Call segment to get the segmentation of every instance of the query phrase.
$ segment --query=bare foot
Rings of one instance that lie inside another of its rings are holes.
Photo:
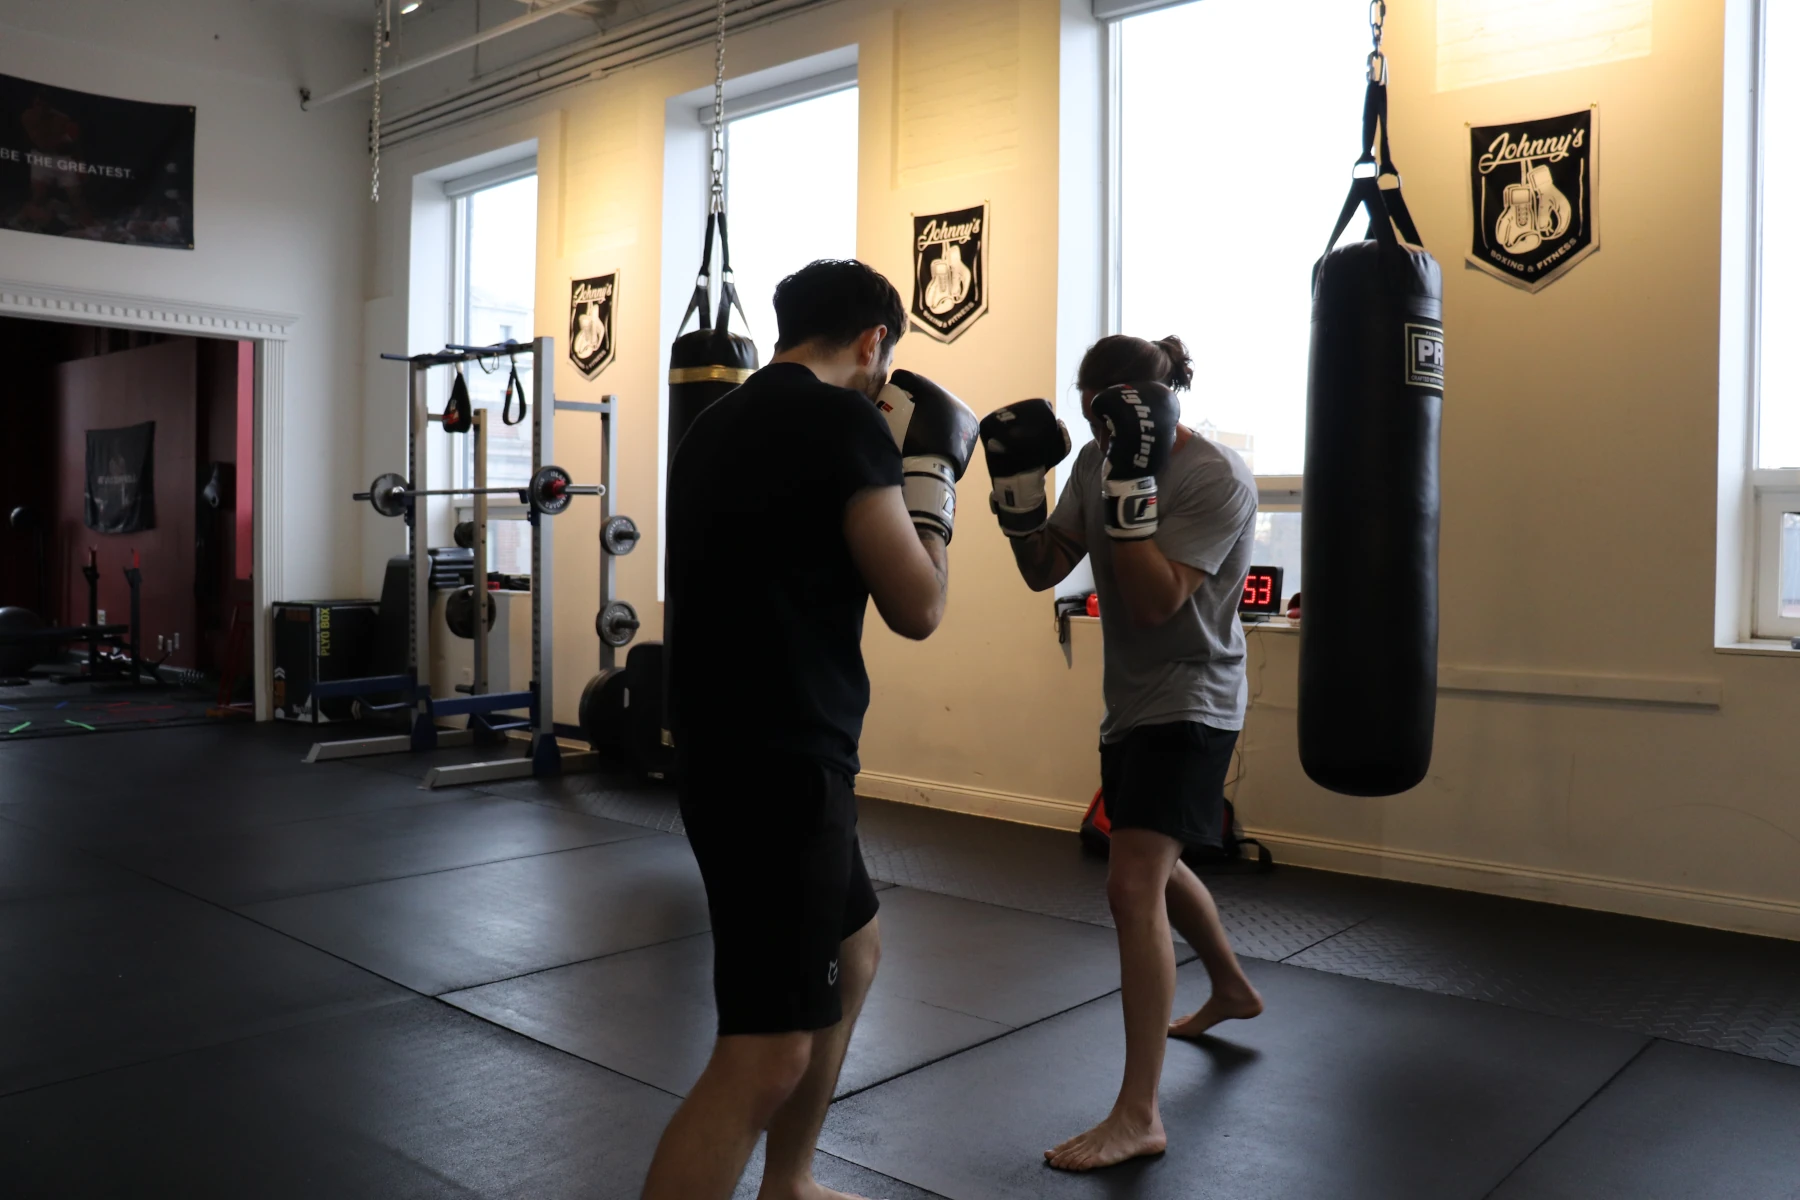
[[[1159,1116],[1153,1116],[1148,1124],[1126,1118],[1116,1111],[1100,1124],[1044,1153],[1047,1161],[1054,1168],[1071,1171],[1088,1171],[1113,1166],[1137,1157],[1161,1154],[1166,1150],[1167,1139]]]
[[[1196,1038],[1224,1020],[1253,1018],[1263,1013],[1263,1001],[1258,993],[1251,989],[1245,994],[1223,994],[1215,992],[1199,1010],[1187,1017],[1173,1022],[1169,1029],[1169,1036],[1176,1038]]]
[[[804,1184],[791,1188],[776,1190],[771,1190],[766,1182],[763,1188],[758,1194],[758,1200],[867,1200],[867,1198],[855,1194],[843,1193],[826,1188],[812,1180],[807,1180]]]

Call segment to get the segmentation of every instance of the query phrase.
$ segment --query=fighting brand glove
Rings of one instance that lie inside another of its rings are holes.
[[[1068,454],[1071,444],[1068,431],[1045,399],[1031,399],[1006,406],[982,419],[980,433],[992,484],[991,505],[1008,537],[1024,537],[1039,530],[1047,520],[1046,474]]]
[[[1162,384],[1147,382],[1114,386],[1098,394],[1092,402],[1092,413],[1107,426],[1110,436],[1101,473],[1105,523],[1109,536],[1116,540],[1138,540],[1154,536],[1158,523],[1156,474],[1165,467],[1173,447],[1180,407],[1173,391]]]
[[[876,400],[891,429],[903,458],[903,496],[915,526],[938,533],[948,544],[953,531],[955,512],[955,483],[963,476],[972,455],[980,427],[972,411],[954,396],[928,380],[907,370],[894,371]]]

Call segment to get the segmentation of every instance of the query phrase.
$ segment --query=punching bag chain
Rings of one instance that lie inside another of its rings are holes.
[[[712,142],[710,161],[710,213],[717,214],[724,213],[724,161],[725,157],[723,107],[726,0],[718,0],[715,48],[715,85],[713,111]]]
[[[382,53],[389,36],[385,14],[387,0],[374,0],[374,35],[372,109],[369,135],[371,159],[371,201],[379,202],[381,91],[381,73]]]
[[[1368,57],[1368,82],[1375,84],[1386,84],[1386,62],[1382,47],[1385,17],[1387,13],[1386,0],[1370,0],[1369,11],[1369,22],[1372,40],[1372,49]]]

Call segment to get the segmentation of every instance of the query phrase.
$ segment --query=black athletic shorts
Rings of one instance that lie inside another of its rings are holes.
[[[1188,721],[1134,727],[1121,740],[1101,745],[1102,784],[1106,813],[1113,829],[1140,828],[1162,833],[1189,846],[1221,847],[1224,813],[1224,786],[1238,733]]]
[[[879,907],[856,838],[856,806],[851,776],[806,756],[766,751],[723,753],[683,752],[678,787],[682,817],[706,887],[714,944],[714,987],[721,1036],[820,1030],[837,1024],[842,1015],[837,980],[840,942],[873,920]]]

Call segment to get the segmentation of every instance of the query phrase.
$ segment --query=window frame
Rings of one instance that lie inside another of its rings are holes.
[[[1123,45],[1122,22],[1132,17],[1203,0],[1115,0],[1107,5],[1096,3],[1095,12],[1104,22],[1104,66],[1101,73],[1104,180],[1102,261],[1103,265],[1103,334],[1116,334],[1122,331],[1123,211]],[[1302,512],[1303,475],[1275,475],[1256,473],[1259,512]]]
[[[470,217],[473,198],[479,193],[538,175],[538,158],[535,154],[443,182],[443,193],[451,208],[449,257],[448,322],[451,342],[466,343],[471,315],[471,297],[468,274],[472,250],[472,227]],[[530,511],[526,505],[497,496],[489,498],[488,521],[527,520]],[[465,441],[451,463],[451,487],[471,486],[472,446]],[[472,496],[453,497],[451,506],[456,522],[473,519],[474,507]],[[490,553],[495,542],[489,538]]]
[[[1800,510],[1800,469],[1768,469],[1759,467],[1761,453],[1764,253],[1765,190],[1766,100],[1768,0],[1758,0],[1755,10],[1753,98],[1751,107],[1749,291],[1747,321],[1747,390],[1750,408],[1746,471],[1751,502],[1746,508],[1748,553],[1744,564],[1750,596],[1749,635],[1755,641],[1800,637],[1800,619],[1780,616],[1780,513]]]

